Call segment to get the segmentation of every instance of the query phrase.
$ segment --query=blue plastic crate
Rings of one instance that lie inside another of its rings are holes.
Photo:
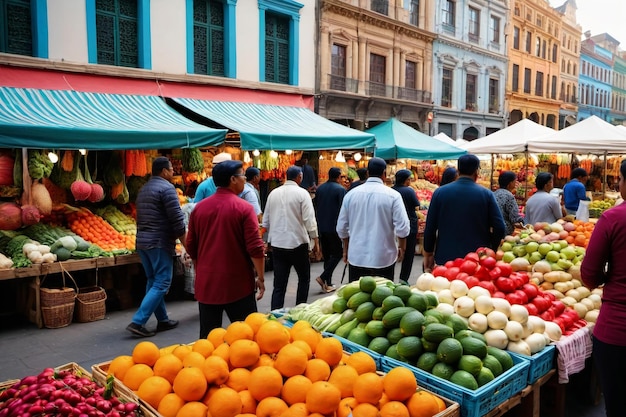
[[[420,386],[460,404],[462,417],[480,417],[488,413],[502,403],[518,393],[527,386],[529,362],[516,355],[511,355],[514,366],[496,378],[491,382],[475,390],[465,388],[433,375],[416,367],[385,356],[381,358],[383,372],[387,372],[398,366],[406,367],[413,372]]]
[[[528,356],[510,352],[511,356],[517,356],[525,360],[528,360],[530,364],[529,369],[528,384],[533,384],[540,378],[546,374],[555,367],[556,349],[555,345],[547,345],[545,348],[531,356]]]
[[[377,370],[382,370],[382,363],[381,361],[383,356],[376,352],[365,347],[338,336],[332,333],[324,332],[321,334],[325,337],[333,337],[337,339],[341,342],[344,351],[351,354],[361,351],[366,353],[372,357],[375,361]]]

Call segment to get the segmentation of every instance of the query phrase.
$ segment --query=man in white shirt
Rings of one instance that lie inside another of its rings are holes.
[[[380,276],[393,280],[395,262],[403,259],[406,246],[406,238],[410,231],[410,223],[400,193],[384,185],[386,177],[386,162],[380,158],[372,158],[368,164],[368,179],[360,186],[350,191],[344,198],[337,223],[337,232],[343,243],[343,259],[349,266],[349,282],[354,281],[365,275]]]
[[[303,177],[302,169],[296,166],[292,166],[287,170],[285,183],[271,192],[268,197],[263,218],[262,225],[268,232],[268,241],[273,254],[274,282],[271,303],[271,310],[279,309],[283,307],[291,267],[293,266],[298,276],[298,283],[296,295],[296,305],[307,302],[310,280],[310,272],[309,247],[311,239],[313,240],[313,252],[319,260],[320,253],[317,224],[313,205],[309,192],[299,186]]]

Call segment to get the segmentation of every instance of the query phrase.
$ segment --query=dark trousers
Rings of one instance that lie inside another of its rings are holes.
[[[232,303],[215,305],[199,303],[200,339],[205,339],[211,330],[222,326],[222,320],[223,312],[225,311],[231,323],[237,321],[243,321],[250,313],[257,312],[256,295],[257,294],[253,293],[245,297]]]
[[[272,246],[274,273],[273,291],[271,301],[271,310],[279,309],[284,307],[284,301],[291,267],[293,266],[298,276],[298,282],[296,296],[296,305],[307,302],[310,280],[310,270],[309,247],[308,242],[293,249],[283,249]]]
[[[363,276],[376,276],[383,277],[389,279],[393,281],[394,277],[394,270],[395,264],[390,265],[390,266],[382,268],[372,268],[360,267],[352,265],[349,265],[349,282],[357,281]]]
[[[320,241],[322,253],[324,261],[324,270],[320,277],[328,286],[332,285],[332,275],[336,267],[343,257],[342,241],[341,240],[336,232],[322,232],[320,235]]]
[[[623,416],[626,411],[626,346],[620,346],[608,344],[601,341],[594,337],[593,340],[593,358],[594,364],[598,373],[602,391],[604,395],[606,416],[611,417]]]
[[[402,261],[400,274],[399,279],[408,282],[410,276],[415,255],[415,247],[417,243],[417,232],[411,232],[406,238],[406,248],[403,260]]]

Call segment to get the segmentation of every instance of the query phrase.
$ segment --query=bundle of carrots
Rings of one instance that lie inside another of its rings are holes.
[[[558,165],[557,176],[558,179],[569,179],[571,174],[571,168],[570,164],[560,164],[562,165]]]
[[[125,153],[125,175],[128,177],[132,175],[142,177],[148,174],[148,169],[146,160],[146,156],[143,150],[127,150]]]
[[[106,251],[125,249],[135,250],[134,236],[127,236],[122,234],[117,231],[101,217],[96,215],[86,208],[81,208],[67,214],[67,220],[69,228],[75,233],[87,241],[97,245]]]

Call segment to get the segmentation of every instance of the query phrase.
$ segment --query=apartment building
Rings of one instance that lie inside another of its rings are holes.
[[[559,130],[576,123],[577,119],[578,105],[578,80],[580,69],[580,41],[582,34],[582,30],[576,19],[576,5],[574,0],[567,0],[565,3],[556,9],[562,16],[561,52],[560,63],[560,73],[561,77],[559,98],[561,102],[558,126]]]

